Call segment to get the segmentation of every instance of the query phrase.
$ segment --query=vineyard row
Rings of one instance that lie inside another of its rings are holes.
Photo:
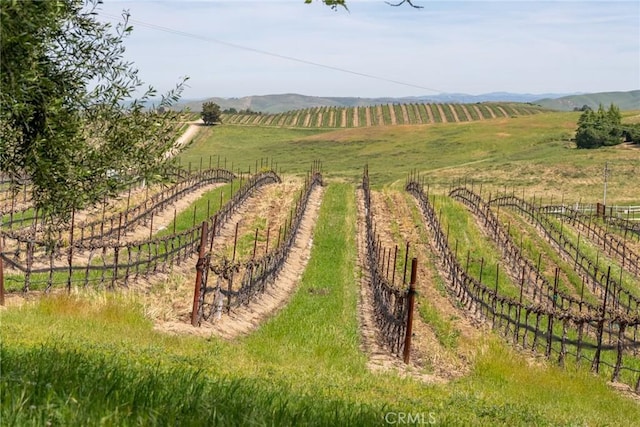
[[[415,103],[411,104],[384,104],[373,106],[347,107],[316,107],[273,114],[222,114],[222,122],[228,124],[254,126],[259,126],[317,128],[351,128],[396,125],[411,125],[437,123],[449,123],[466,122],[531,115],[544,112],[542,108],[534,105],[517,103],[442,104]]]

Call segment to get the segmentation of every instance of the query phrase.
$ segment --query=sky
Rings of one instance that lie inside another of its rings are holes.
[[[479,94],[492,92],[543,93],[583,93],[640,89],[640,1],[574,1],[566,0],[544,1],[460,1],[413,0],[421,9],[406,6],[393,7],[381,0],[347,0],[349,10],[333,10],[316,0],[311,5],[299,0],[226,1],[202,0],[131,1],[104,0],[97,19],[117,23],[123,10],[128,10],[134,30],[125,42],[127,59],[135,63],[143,80],[162,92],[169,90],[184,76],[190,77],[183,95],[184,99],[224,98],[287,93],[322,96],[382,97],[425,96],[443,93]]]

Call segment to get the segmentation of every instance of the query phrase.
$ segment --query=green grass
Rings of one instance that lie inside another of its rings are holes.
[[[539,362],[533,363],[492,336],[483,337],[471,375],[443,385],[428,385],[390,373],[372,374],[365,366],[366,358],[359,348],[355,270],[355,202],[353,185],[333,184],[328,187],[321,207],[311,257],[299,288],[286,308],[250,336],[230,342],[215,339],[167,335],[154,332],[137,298],[99,293],[94,297],[58,296],[2,312],[0,396],[3,425],[12,425],[232,425],[384,425],[384,414],[399,412],[432,414],[439,425],[601,425],[614,421],[619,425],[632,425],[640,416],[638,405],[608,389],[604,383],[582,370],[564,370]]]
[[[461,122],[470,121],[471,119],[467,117],[466,113],[465,112],[462,108],[460,104],[450,104],[454,109],[460,121]]]
[[[584,301],[598,306],[598,297],[593,294],[589,285],[585,284],[583,292],[582,288],[583,282],[581,278],[573,269],[574,265],[566,262],[561,258],[557,251],[548,244],[545,240],[540,238],[536,230],[521,216],[517,215],[513,212],[505,213],[506,208],[500,209],[500,218],[502,218],[502,224],[506,220],[509,225],[508,230],[514,243],[520,247],[523,256],[528,259],[537,267],[540,259],[539,270],[552,285],[554,280],[553,275],[545,272],[550,272],[557,267],[561,269],[563,276],[559,282],[558,289],[579,298],[582,291]]]
[[[557,230],[561,230],[564,238],[575,246],[578,246],[580,253],[593,263],[599,272],[605,272],[611,266],[611,278],[615,280],[624,289],[636,297],[640,296],[640,286],[639,277],[630,273],[621,267],[621,262],[617,258],[611,257],[599,246],[584,236],[569,224],[565,223],[560,219],[548,216],[548,220],[555,225]]]
[[[182,155],[182,164],[197,164],[200,158],[218,154],[244,169],[257,158],[274,157],[287,173],[304,174],[312,160],[321,159],[329,176],[358,181],[364,165],[368,163],[372,180],[375,185],[402,183],[408,170],[416,166],[433,188],[444,190],[456,179],[468,179],[484,186],[485,191],[512,188],[519,194],[525,188],[527,198],[543,195],[547,202],[552,196],[556,201],[565,196],[565,202],[598,201],[602,195],[602,170],[606,161],[615,172],[608,179],[608,199],[617,204],[638,202],[634,186],[627,185],[640,173],[636,152],[613,147],[596,150],[577,150],[571,140],[579,113],[545,113],[513,119],[490,120],[460,123],[455,126],[447,124],[326,130],[318,129],[287,129],[223,125],[202,131],[186,153]],[[388,115],[388,105],[382,109]]]
[[[409,168],[417,167],[440,195],[454,179],[467,178],[483,184],[485,193],[506,186],[526,188],[528,198],[534,193],[572,200],[601,197],[600,175],[605,160],[616,166],[609,182],[608,197],[617,204],[637,202],[637,189],[629,185],[640,171],[635,151],[610,148],[593,151],[574,149],[570,140],[578,113],[551,113],[532,116],[471,123],[329,130],[224,125],[204,129],[182,157],[182,165],[218,154],[245,171],[260,157],[274,158],[285,171],[303,175],[313,160],[322,159],[329,182],[316,228],[311,258],[298,289],[285,308],[251,335],[231,341],[159,334],[145,316],[147,300],[107,293],[85,296],[50,296],[32,304],[0,310],[0,418],[5,425],[384,425],[384,414],[395,411],[432,414],[440,425],[635,425],[640,417],[640,405],[605,386],[608,368],[598,377],[568,360],[566,369],[514,349],[488,330],[475,340],[471,374],[445,384],[431,385],[390,373],[371,373],[366,366],[367,359],[360,347],[357,306],[354,184],[361,179],[362,165],[369,163],[373,185],[399,189]],[[429,323],[443,347],[455,351],[465,337],[427,301],[421,300],[421,316]],[[467,245],[483,254],[487,252],[463,208],[450,205],[445,214]],[[187,229],[192,223],[193,210],[180,220]],[[489,282],[492,268],[485,264],[484,281]],[[444,283],[435,276],[435,286],[444,293]],[[604,352],[603,359],[613,363],[613,352]],[[625,365],[638,366],[638,361],[625,358]],[[459,257],[464,265],[464,249],[459,246]],[[623,372],[626,383],[635,380]],[[196,213],[206,213],[206,203]]]
[[[205,193],[193,203],[185,210],[176,215],[175,221],[171,221],[168,225],[154,234],[154,237],[161,237],[174,234],[174,230],[178,233],[189,229],[196,225],[200,224],[215,214],[223,205],[229,201],[231,197],[231,184],[224,184]],[[240,187],[240,180],[235,180],[233,184],[233,189],[234,195]]]
[[[469,254],[469,263],[468,274],[479,280],[482,272],[482,283],[490,289],[497,289],[499,294],[517,299],[520,294],[520,286],[514,284],[507,274],[507,269],[502,260],[501,254],[495,243],[481,232],[472,215],[461,203],[446,197],[436,197],[434,202],[431,198],[435,212],[438,214],[443,233],[448,234],[448,240],[451,251],[455,253],[457,247],[457,258],[463,269],[467,267],[467,257]]]
[[[454,123],[456,122],[452,112],[450,108],[450,104],[441,104],[442,109],[444,113],[446,120],[449,123]]]

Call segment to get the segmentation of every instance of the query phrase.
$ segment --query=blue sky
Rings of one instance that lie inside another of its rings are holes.
[[[392,7],[381,1],[348,0],[349,11],[334,11],[318,2],[306,6],[303,0],[223,1],[206,0],[128,1],[105,0],[99,19],[113,22],[123,9],[129,10],[134,30],[126,42],[126,57],[136,64],[144,81],[162,91],[169,89],[184,75],[191,77],[184,98],[229,97],[283,93],[297,93],[320,96],[416,96],[450,92],[476,94],[500,91],[527,93],[625,91],[640,88],[640,1],[453,1],[415,0],[423,9]]]

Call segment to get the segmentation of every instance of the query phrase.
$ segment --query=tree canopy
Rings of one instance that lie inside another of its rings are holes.
[[[202,104],[202,109],[201,116],[206,126],[207,125],[213,125],[221,122],[221,107],[217,104],[213,102],[206,102]]]
[[[123,41],[132,30],[127,13],[123,13],[122,22],[116,26],[98,21],[95,14],[102,0],[13,1],[0,0],[0,172],[14,176],[26,176],[32,182],[35,205],[41,210],[43,220],[66,220],[72,210],[91,204],[128,186],[132,181],[157,177],[165,168],[167,161],[164,154],[173,143],[176,113],[152,111],[145,107],[157,93],[150,87],[135,101],[134,96],[143,85],[133,64],[125,60]],[[175,89],[162,96],[159,107],[167,107],[176,101],[183,88],[184,79]]]
[[[607,111],[601,104],[596,112],[589,109],[583,112],[578,121],[578,126],[575,139],[578,148],[595,148],[619,144],[622,142],[622,136],[623,128],[621,122],[622,117],[619,108],[612,104]]]

